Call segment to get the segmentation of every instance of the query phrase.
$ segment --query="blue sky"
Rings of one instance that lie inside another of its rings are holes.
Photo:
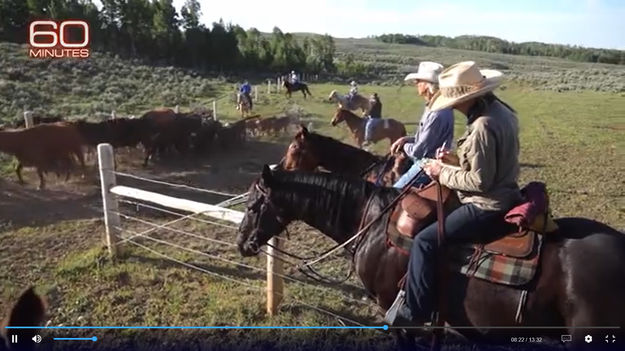
[[[269,31],[277,24],[283,31],[328,33],[338,37],[361,37],[383,33],[434,34],[453,36],[467,34],[490,35],[517,42],[536,41],[618,49],[625,49],[625,0],[526,0],[520,1],[498,0],[451,1],[445,0],[258,0],[253,1],[227,0],[201,1],[204,23],[211,23],[222,17],[224,21],[238,24],[246,28],[255,27],[262,31]],[[180,7],[185,0],[175,0],[176,7]]]
[[[202,21],[208,25],[222,18],[227,22],[238,24],[245,28],[255,27],[262,31],[270,31],[276,25],[286,32],[303,32],[328,33],[337,37],[361,37],[386,33],[431,34],[454,36],[467,34],[489,35],[516,42],[535,41],[617,49],[625,50],[625,0],[474,0],[470,1],[436,0],[427,1],[419,0],[200,0],[202,7]],[[179,9],[186,0],[174,0],[175,6]]]

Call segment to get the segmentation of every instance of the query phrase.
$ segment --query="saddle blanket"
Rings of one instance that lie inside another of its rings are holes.
[[[459,248],[450,252],[450,268],[454,271],[459,272],[469,277],[477,278],[495,283],[512,286],[522,286],[531,282],[535,276],[539,265],[539,261],[543,238],[542,235],[536,235],[532,252],[526,257],[521,258],[508,256],[468,247]]]
[[[448,253],[448,264],[451,270],[465,275],[471,277],[480,279],[499,284],[511,286],[522,286],[531,282],[534,278],[539,267],[543,236],[536,233],[527,233],[535,236],[532,249],[527,256],[521,257],[516,257],[495,253],[470,245],[452,248]],[[413,240],[405,236],[395,232],[393,229],[389,228],[387,244],[394,247],[404,254],[408,254]]]

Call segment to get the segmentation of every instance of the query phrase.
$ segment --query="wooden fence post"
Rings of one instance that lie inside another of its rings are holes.
[[[217,115],[216,105],[216,101],[214,99],[212,103],[213,114],[213,118],[216,122],[218,120]]]
[[[116,246],[119,238],[121,222],[118,212],[118,203],[116,197],[110,191],[116,184],[116,178],[114,172],[114,155],[112,146],[109,144],[99,144],[97,148],[98,154],[99,169],[101,184],[101,189],[103,204],[103,208],[106,232],[106,243],[111,257],[116,257],[120,252],[120,248]]]
[[[25,128],[29,128],[33,127],[34,123],[33,118],[33,112],[31,111],[25,111],[24,114]]]
[[[113,110],[111,112],[111,119],[116,119],[116,112],[117,111]]]
[[[258,100],[258,86],[254,86],[254,101],[257,102]]]
[[[270,316],[275,316],[277,313],[279,305],[283,298],[284,290],[284,285],[283,278],[278,275],[283,275],[283,266],[281,261],[278,256],[280,255],[278,251],[274,250],[273,245],[280,250],[283,250],[282,240],[273,236],[269,241],[269,245],[267,247],[267,311]],[[274,256],[279,258],[277,260]]]
[[[271,94],[271,79],[268,79],[267,82],[267,93],[268,95]]]
[[[281,90],[282,86],[281,82],[281,78],[279,76],[277,79],[277,84],[276,82],[277,88],[277,92],[278,94]]]
[[[177,105],[174,107],[174,112],[177,114],[181,112],[179,112],[180,110],[179,105]]]

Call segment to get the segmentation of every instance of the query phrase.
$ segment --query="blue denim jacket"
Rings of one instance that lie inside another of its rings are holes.
[[[451,149],[453,141],[454,119],[453,110],[450,108],[437,111],[431,111],[426,104],[418,129],[414,137],[409,139],[404,146],[404,150],[407,155],[415,159],[420,159],[424,157],[431,158],[435,158],[436,149],[445,144],[447,149]]]

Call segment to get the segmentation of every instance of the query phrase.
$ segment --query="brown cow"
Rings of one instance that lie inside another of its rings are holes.
[[[147,127],[149,131],[149,137],[142,141],[145,149],[145,153],[144,166],[147,166],[148,162],[157,151],[162,154],[168,149],[174,147],[179,153],[183,154],[188,150],[191,143],[192,135],[198,132],[202,126],[203,116],[195,113],[176,113],[170,109],[160,109],[147,112],[140,118],[147,122]]]
[[[261,119],[257,120],[256,124],[256,128],[257,132],[259,135],[263,134],[268,135],[273,129],[273,124],[276,119],[277,121],[277,117],[270,117],[269,118]]]
[[[73,164],[74,156],[78,159],[82,168],[83,178],[85,174],[85,166],[82,148],[83,141],[81,135],[73,126],[63,123],[43,124],[26,129],[0,131],[0,152],[4,152],[15,156],[18,161],[16,172],[20,184],[24,184],[21,172],[24,167],[36,167],[40,181],[39,189],[45,188],[44,173],[52,171],[57,173],[68,172]]]
[[[34,344],[30,339],[39,332],[37,329],[6,329],[5,326],[31,326],[33,327],[40,326],[46,318],[47,303],[35,293],[32,287],[23,292],[2,323],[0,323],[0,351],[27,350],[32,350]],[[9,335],[17,335],[18,344],[9,343]]]
[[[277,118],[277,119],[273,121],[273,124],[271,128],[274,133],[277,133],[281,131],[286,132],[288,127],[291,123],[291,117],[287,116],[285,117]]]

